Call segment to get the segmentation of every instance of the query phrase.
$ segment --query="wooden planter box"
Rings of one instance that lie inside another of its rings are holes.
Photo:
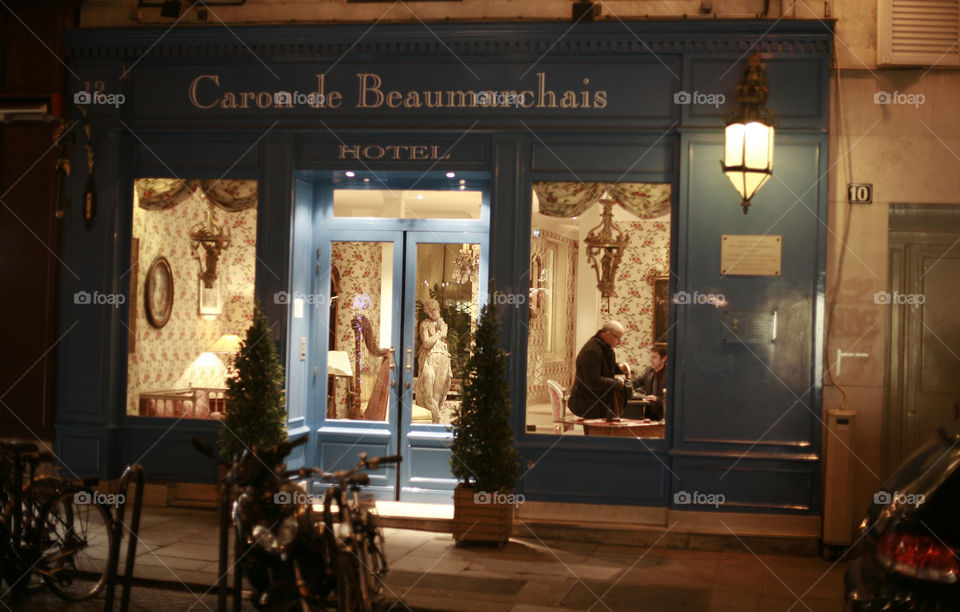
[[[494,503],[475,503],[475,489],[461,484],[457,486],[454,492],[454,506],[453,535],[457,543],[466,542],[489,542],[496,543],[501,546],[508,541],[512,530],[513,516],[515,508],[514,504]]]

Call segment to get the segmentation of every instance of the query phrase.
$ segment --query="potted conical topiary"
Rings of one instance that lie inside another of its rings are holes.
[[[518,478],[518,454],[514,446],[514,436],[509,420],[511,409],[510,390],[506,377],[506,353],[499,347],[499,324],[495,309],[488,304],[481,309],[472,352],[464,367],[460,406],[454,413],[454,436],[451,461],[452,472],[459,482],[454,495],[454,538],[459,542],[480,541],[495,542],[501,545],[509,539],[515,506],[513,491]]]
[[[233,365],[233,374],[227,381],[226,401],[227,413],[220,429],[221,453],[226,458],[232,458],[234,454],[247,448],[275,445],[286,440],[285,379],[283,367],[278,357],[266,318],[259,306],[255,306],[252,324],[241,343]]]

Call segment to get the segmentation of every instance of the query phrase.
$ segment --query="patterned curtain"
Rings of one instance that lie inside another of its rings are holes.
[[[661,216],[670,210],[671,202],[671,185],[667,183],[591,183],[569,182],[534,182],[533,188],[538,197],[540,213],[547,216],[568,218],[581,215],[598,202],[604,193],[618,204],[636,216],[643,219]]]
[[[185,180],[175,179],[138,179],[135,183],[140,207],[149,210],[165,210],[175,206],[198,190],[212,203],[222,210],[229,212],[239,212],[256,206],[258,193],[256,180]]]
[[[153,178],[147,178],[134,181],[140,207],[149,210],[157,211],[171,208],[189,196],[189,188],[187,183],[179,179]]]

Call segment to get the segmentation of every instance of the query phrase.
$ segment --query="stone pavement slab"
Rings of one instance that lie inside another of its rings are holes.
[[[395,611],[457,611],[554,612],[570,610],[672,612],[780,612],[803,610],[842,612],[843,608],[843,572],[847,563],[830,563],[816,558],[752,553],[746,542],[741,550],[717,552],[565,541],[537,538],[515,538],[502,548],[456,546],[448,533],[385,528],[386,552],[391,570],[385,579],[385,591]],[[217,514],[207,509],[145,508],[138,544],[132,610],[215,610],[216,600],[211,589],[217,579]],[[102,609],[103,595],[88,603],[66,604],[44,589],[16,605],[0,596],[0,612],[6,609],[39,612],[50,610],[82,611]],[[120,550],[126,551],[126,537]]]

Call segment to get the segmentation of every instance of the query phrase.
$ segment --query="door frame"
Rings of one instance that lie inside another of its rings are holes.
[[[922,334],[921,317],[911,313],[914,307],[908,304],[890,303],[887,318],[887,350],[884,398],[884,443],[887,474],[891,474],[908,454],[904,449],[911,447],[916,448],[922,441],[916,411],[919,377],[909,378],[907,370],[911,360],[920,359]],[[924,250],[942,248],[944,256],[955,246],[960,236],[960,206],[939,205],[935,207],[910,205],[891,205],[888,233],[888,289],[889,293],[922,294],[922,263]]]
[[[415,259],[409,287],[401,286],[405,271],[401,269],[408,256],[404,243],[407,237],[423,236],[422,241],[408,240],[410,244],[446,242],[453,243],[479,243],[481,247],[479,297],[482,306],[488,276],[490,235],[490,188],[488,174],[460,173],[457,180],[467,175],[467,188],[481,192],[481,213],[479,219],[384,219],[333,217],[333,189],[344,187],[331,181],[343,172],[320,172],[312,179],[297,180],[296,202],[309,200],[311,226],[309,242],[313,270],[310,289],[322,306],[311,310],[305,332],[308,338],[310,368],[303,381],[288,380],[292,384],[306,386],[304,430],[315,432],[306,451],[305,463],[329,470],[351,467],[357,462],[357,453],[366,452],[372,456],[400,454],[405,458],[399,465],[372,472],[369,490],[380,498],[452,504],[452,492],[457,482],[452,478],[418,478],[415,471],[426,463],[437,467],[439,460],[448,468],[451,433],[449,426],[407,422],[410,408],[399,407],[393,395],[388,411],[389,420],[385,422],[341,420],[326,422],[326,377],[318,374],[327,370],[328,325],[330,308],[330,276],[333,241],[394,242],[394,254],[394,303],[391,337],[397,343],[403,334],[414,333],[415,322],[404,321],[401,311],[405,298],[404,291],[411,292],[416,272]],[[408,381],[397,378],[397,386],[404,394],[404,402],[409,406],[413,388],[411,370],[409,391],[403,384]],[[291,259],[303,258],[307,241],[294,242]],[[437,182],[414,177],[420,189],[437,189]],[[404,377],[402,346],[396,346],[395,364]],[[378,178],[393,178],[389,172],[380,172]],[[301,389],[289,388],[288,397],[298,393]],[[408,325],[410,329],[399,330],[401,324]],[[392,188],[404,188],[393,183]],[[424,458],[430,452],[434,458]]]
[[[403,382],[401,391],[405,399],[400,406],[398,421],[398,443],[405,460],[399,466],[398,497],[399,501],[427,501],[452,504],[452,494],[457,482],[452,475],[442,478],[415,473],[415,466],[426,471],[431,469],[436,470],[439,461],[449,469],[450,452],[449,447],[453,439],[452,425],[414,423],[410,414],[404,413],[407,409],[412,410],[413,398],[413,367],[409,371],[403,366]],[[411,230],[405,233],[405,251],[403,259],[405,263],[403,308],[408,316],[399,315],[403,325],[402,338],[405,344],[409,338],[411,348],[415,346],[417,327],[415,306],[416,298],[416,278],[417,247],[421,244],[480,244],[480,256],[478,276],[477,316],[483,303],[488,274],[489,232],[454,232]],[[400,366],[400,353],[406,361],[406,343],[398,354],[398,369]],[[415,352],[411,351],[413,360],[417,359]]]

